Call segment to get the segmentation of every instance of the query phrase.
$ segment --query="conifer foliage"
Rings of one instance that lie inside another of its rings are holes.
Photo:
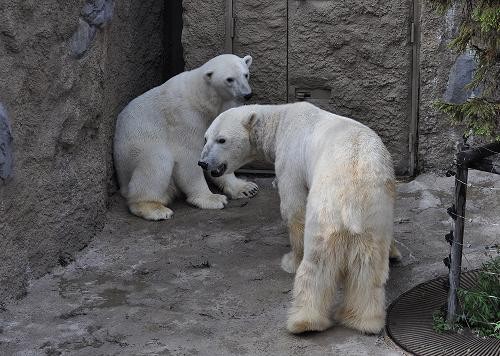
[[[457,53],[463,53],[471,50],[475,55],[477,65],[472,81],[466,86],[467,90],[479,89],[480,95],[469,99],[465,102],[460,104],[454,104],[441,101],[436,102],[436,107],[441,111],[447,114],[453,123],[463,125],[466,129],[466,136],[472,135],[481,136],[487,139],[500,141],[500,0],[429,0],[435,7],[442,14],[452,6],[461,12],[459,30],[454,39],[450,42],[449,47]]]

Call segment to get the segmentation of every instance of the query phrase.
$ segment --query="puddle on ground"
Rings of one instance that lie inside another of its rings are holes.
[[[108,275],[100,275],[93,274],[89,275],[85,275],[75,279],[66,279],[62,278],[59,282],[59,293],[63,298],[68,299],[79,300],[83,303],[82,307],[91,308],[95,307],[102,308],[106,308],[119,306],[127,304],[127,296],[134,293],[140,292],[147,288],[148,283],[140,279],[124,280],[120,280]]]

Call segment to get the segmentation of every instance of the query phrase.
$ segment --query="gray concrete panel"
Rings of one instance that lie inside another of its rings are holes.
[[[188,70],[198,67],[210,59],[226,52],[224,48],[225,36],[225,0],[208,0],[204,1],[194,0],[183,0],[183,6],[184,10],[183,15],[183,26],[182,40],[185,64],[185,69]]]
[[[409,157],[408,145],[410,114],[410,91],[411,59],[410,28],[411,1],[399,0],[375,4],[370,1],[359,0],[347,2],[341,1],[303,1],[289,0],[289,85],[295,89],[321,89],[331,92],[329,99],[324,99],[325,92],[317,99],[313,98],[308,100],[329,111],[356,119],[373,129],[380,135],[392,154],[397,173],[404,174],[408,171]],[[296,100],[294,90],[289,90],[289,101]]]
[[[272,104],[287,103],[287,6],[286,1],[276,1],[272,0],[260,1],[254,1],[234,0],[233,5],[233,13],[235,20],[235,36],[233,42],[233,52],[241,56],[248,54],[252,55],[254,59],[251,71],[251,83],[254,93],[251,103]]]

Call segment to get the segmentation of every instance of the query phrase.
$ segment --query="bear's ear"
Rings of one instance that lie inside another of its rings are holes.
[[[212,71],[208,71],[204,73],[204,78],[208,83],[211,80],[214,72]]]
[[[257,115],[255,112],[251,112],[249,116],[245,119],[243,124],[246,129],[250,132],[254,126],[256,121]]]
[[[247,68],[251,68],[250,67],[252,63],[253,59],[250,55],[248,55],[243,58],[243,59],[245,63],[247,66]]]

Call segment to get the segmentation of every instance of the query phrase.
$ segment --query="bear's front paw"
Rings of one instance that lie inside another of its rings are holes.
[[[233,186],[225,186],[223,190],[231,199],[235,199],[250,198],[256,195],[258,191],[258,187],[255,183],[242,180],[238,180],[238,183]]]
[[[208,195],[191,197],[187,199],[187,202],[199,208],[204,209],[222,209],[228,202],[227,196],[216,194],[206,194]]]

